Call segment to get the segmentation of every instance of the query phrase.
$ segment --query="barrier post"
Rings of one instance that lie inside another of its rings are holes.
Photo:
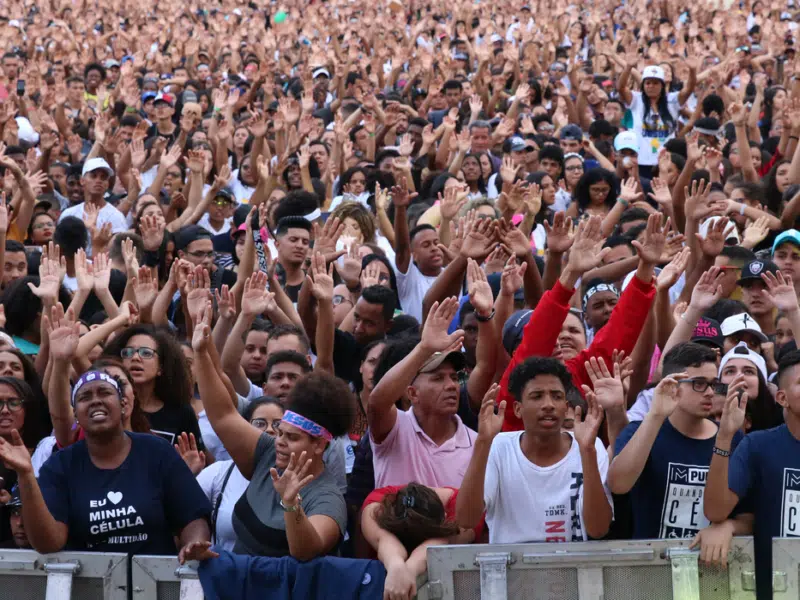
[[[45,564],[44,569],[47,574],[46,600],[66,600],[71,599],[73,576],[79,573],[81,567],[79,561],[73,561],[61,563],[52,562]]]

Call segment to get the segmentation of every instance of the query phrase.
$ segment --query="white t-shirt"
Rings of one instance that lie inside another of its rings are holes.
[[[216,544],[221,545],[224,550],[232,551],[237,539],[232,523],[232,516],[235,505],[247,488],[249,484],[235,464],[223,492],[222,485],[229,468],[234,464],[232,460],[216,461],[204,469],[197,475],[197,481],[211,503],[213,507],[222,491],[222,496],[217,515],[216,528]]]
[[[125,216],[113,205],[107,203],[99,210],[97,221],[97,227],[101,227],[107,223],[111,223],[112,233],[118,233],[127,231],[128,227]],[[63,211],[58,222],[69,216],[76,217],[85,222],[86,220],[84,210],[85,202],[71,207]]]
[[[524,431],[499,433],[492,443],[486,470],[484,489],[484,500],[486,507],[486,520],[490,534],[490,543],[517,543],[551,541],[556,542],[585,541],[587,537],[583,523],[583,482],[582,465],[578,446],[573,437],[570,451],[560,462],[548,467],[539,467],[526,458],[520,447],[520,440]],[[608,455],[601,442],[597,439],[595,443],[600,475],[605,487],[608,468]],[[611,494],[606,487],[606,495],[611,505]]]
[[[639,139],[638,164],[648,166],[657,165],[659,151],[665,142],[674,137],[678,124],[680,105],[678,98],[679,92],[667,93],[667,104],[669,112],[673,119],[673,123],[671,127],[663,122],[658,112],[651,109],[648,115],[647,123],[643,123],[645,107],[642,92],[633,91],[631,104],[627,107],[631,112],[633,120],[632,130],[637,132]]]
[[[211,224],[208,212],[205,212],[196,224],[208,231],[214,236],[229,232],[233,221],[232,217],[231,217],[225,219],[221,228],[217,230]]]
[[[403,312],[416,318],[418,322],[422,323],[422,308],[424,296],[436,280],[435,276],[424,276],[411,258],[407,272],[403,274],[394,266],[397,280],[398,292]]]
[[[255,190],[255,187],[247,186],[240,181],[238,175],[239,171],[237,168],[232,174],[230,182],[227,187],[233,194],[237,202],[248,204]]]

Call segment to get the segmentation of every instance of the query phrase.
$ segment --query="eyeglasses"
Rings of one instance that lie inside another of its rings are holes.
[[[254,427],[262,431],[266,431],[269,425],[271,425],[271,427],[274,431],[278,431],[281,421],[280,419],[276,419],[269,421],[263,418],[255,418],[250,421],[250,424]]]
[[[53,222],[41,222],[34,225],[33,225],[32,229],[37,230],[49,228],[53,228],[54,226]]]
[[[686,383],[690,383],[694,392],[703,393],[710,387],[712,387],[713,391],[718,394],[727,394],[727,384],[722,383],[718,380],[710,380],[699,377],[691,378],[678,380],[678,384]]]
[[[6,400],[0,400],[0,411],[1,413],[6,406],[10,412],[15,412],[19,410],[24,404],[24,400],[20,398],[11,398]]]
[[[159,353],[155,350],[150,348],[144,347],[135,348],[133,347],[126,347],[121,350],[120,354],[121,358],[126,359],[130,359],[134,357],[134,355],[138,354],[140,358],[147,360],[155,357]]]
[[[345,303],[353,304],[352,300],[342,295],[334,295],[332,299],[333,306],[337,306],[341,304],[347,302]]]
[[[566,171],[583,171],[584,169],[583,165],[575,165],[566,167],[565,168]]]
[[[194,251],[186,253],[194,258],[201,259],[207,258],[211,259],[215,258],[216,252],[212,250],[207,252],[203,251]]]

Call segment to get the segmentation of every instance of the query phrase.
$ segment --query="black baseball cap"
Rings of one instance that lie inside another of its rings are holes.
[[[777,266],[774,262],[767,260],[753,260],[743,266],[740,279],[738,281],[739,284],[749,281],[762,281],[761,275],[764,273],[772,273],[774,276],[779,270]]]
[[[198,225],[190,225],[180,229],[175,234],[175,246],[176,250],[183,250],[190,244],[195,241],[202,239],[211,239],[212,237],[210,232],[204,228]]]
[[[724,338],[721,332],[721,328],[719,322],[713,319],[703,317],[698,320],[690,341],[710,346],[722,350]]]

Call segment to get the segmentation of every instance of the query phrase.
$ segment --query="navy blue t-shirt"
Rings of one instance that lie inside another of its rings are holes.
[[[708,439],[692,439],[679,432],[667,418],[659,431],[641,475],[630,492],[633,515],[633,538],[638,539],[667,539],[692,538],[709,523],[703,512],[703,495],[716,434]],[[628,424],[616,440],[615,456],[619,455],[638,429],[643,421],[635,421]],[[732,448],[743,438],[738,433],[734,438]]]
[[[793,436],[785,424],[772,429],[754,432],[746,436],[731,457],[729,465],[729,489],[750,507],[755,516],[754,531],[757,597],[761,600],[772,598],[772,537],[800,537],[800,441]]]
[[[172,446],[156,435],[125,432],[132,441],[129,455],[117,469],[99,469],[91,461],[85,441],[80,441],[54,454],[42,467],[38,481],[48,509],[56,520],[68,525],[68,538],[66,550],[86,550],[110,552],[177,555],[173,536],[193,520],[209,517],[212,507],[190,470]]]

